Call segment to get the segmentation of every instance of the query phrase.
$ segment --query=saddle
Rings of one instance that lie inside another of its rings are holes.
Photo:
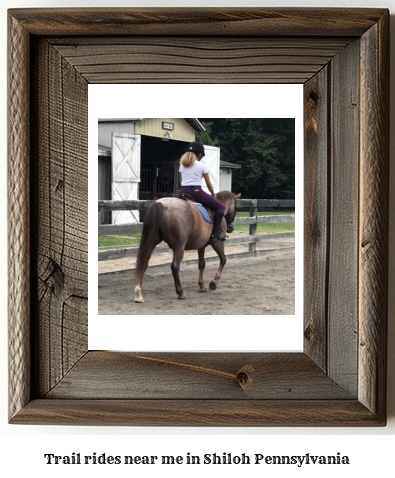
[[[183,200],[193,203],[194,206],[197,207],[205,221],[209,223],[213,223],[214,215],[213,211],[211,209],[204,207],[201,203],[197,203],[194,198],[190,195],[186,193],[180,193],[178,197]]]
[[[192,202],[198,204],[192,196],[186,193],[180,193],[178,197],[180,198],[178,199],[181,199]]]

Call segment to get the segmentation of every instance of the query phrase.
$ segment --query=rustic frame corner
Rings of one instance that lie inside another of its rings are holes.
[[[17,9],[9,11],[8,111],[9,151],[9,423],[36,424],[164,426],[383,426],[386,422],[386,366],[389,130],[389,10],[374,9],[121,9]],[[94,83],[190,83],[203,82],[250,83],[293,82],[304,83],[305,133],[305,271],[304,353],[192,353],[144,354],[89,351],[87,345],[87,85]]]

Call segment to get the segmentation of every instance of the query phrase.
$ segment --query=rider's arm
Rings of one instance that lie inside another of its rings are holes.
[[[209,175],[209,173],[208,172],[203,175],[203,176],[205,180],[207,187],[212,195],[213,196],[215,196],[214,188],[213,188]]]

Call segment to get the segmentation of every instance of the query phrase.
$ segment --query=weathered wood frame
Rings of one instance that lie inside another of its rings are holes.
[[[25,9],[9,11],[9,422],[26,424],[228,426],[383,426],[386,422],[386,347],[388,223],[389,85],[388,10],[379,9]],[[87,351],[87,89],[88,82],[187,82],[238,83],[303,82],[305,87],[305,348],[303,353],[195,353],[139,354]]]

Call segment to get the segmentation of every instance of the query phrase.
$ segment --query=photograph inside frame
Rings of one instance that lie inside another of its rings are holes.
[[[98,172],[99,200],[118,201],[113,207],[131,207],[123,201],[142,201],[136,210],[103,210],[99,212],[99,315],[198,314],[249,314],[294,315],[294,251],[295,237],[294,118],[233,119],[163,118],[134,118],[129,121],[117,120],[99,120]],[[145,303],[139,307],[130,303],[130,270],[135,274],[135,303]],[[156,201],[147,208],[147,201]],[[177,297],[187,302],[174,301]]]

